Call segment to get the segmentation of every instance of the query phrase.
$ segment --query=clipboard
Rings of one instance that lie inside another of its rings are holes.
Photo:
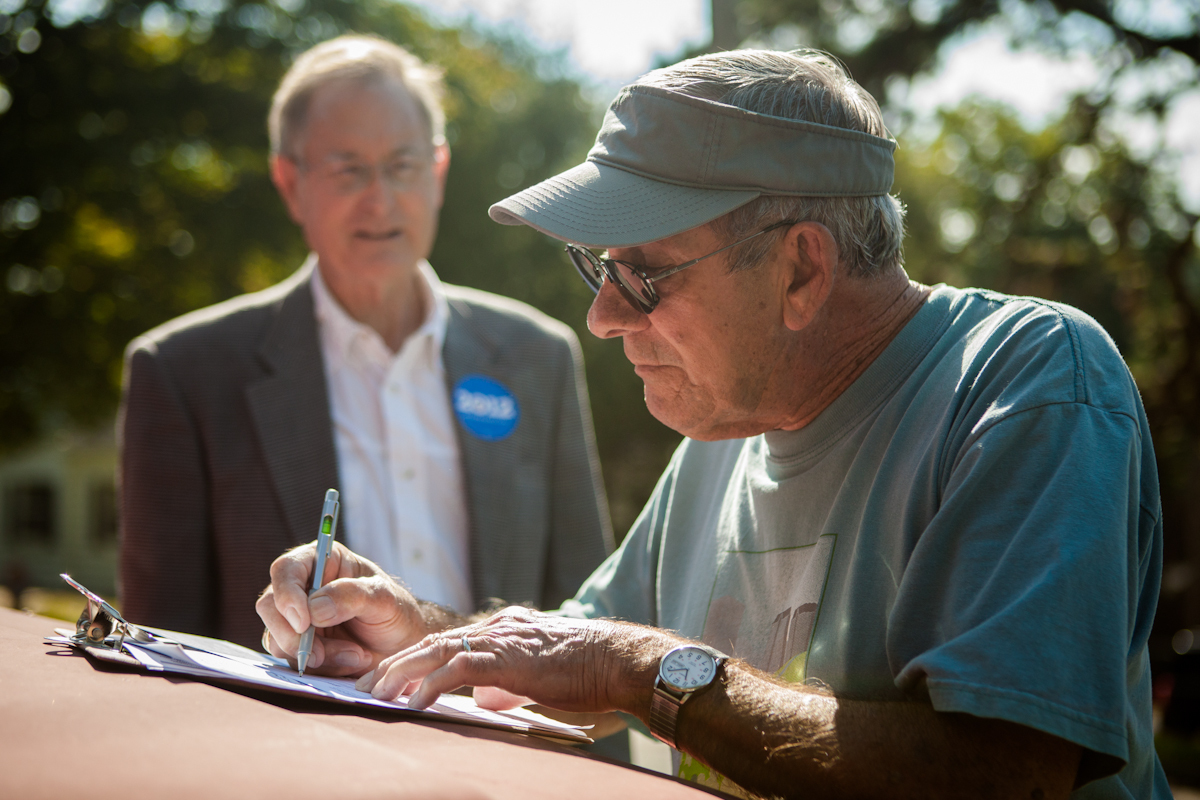
[[[45,637],[45,642],[72,647],[98,660],[153,673],[181,675],[216,684],[231,684],[336,703],[346,706],[393,712],[407,716],[457,722],[532,735],[570,744],[591,743],[586,728],[554,720],[524,708],[496,712],[478,707],[470,696],[444,695],[427,710],[408,709],[406,696],[393,701],[379,700],[354,688],[354,679],[299,675],[286,660],[223,640],[131,624],[105,600],[64,573],[60,576],[88,600],[73,630],[56,629],[56,636]]]

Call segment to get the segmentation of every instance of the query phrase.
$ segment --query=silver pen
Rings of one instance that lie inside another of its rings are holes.
[[[336,530],[340,505],[338,490],[329,489],[325,497],[320,524],[316,541],[316,558],[311,588],[309,592],[309,598],[322,587],[326,562],[331,552]],[[310,621],[310,625],[301,637],[297,653],[298,673],[303,676],[311,651],[316,628]]]

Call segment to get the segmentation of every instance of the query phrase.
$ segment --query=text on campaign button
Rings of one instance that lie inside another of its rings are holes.
[[[455,412],[463,426],[474,435],[485,440],[500,440],[510,435],[519,421],[520,411],[518,402],[509,389],[496,380],[480,375],[469,375],[458,382],[453,391],[453,404]]]

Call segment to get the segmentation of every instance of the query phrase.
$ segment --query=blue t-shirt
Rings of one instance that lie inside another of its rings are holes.
[[[567,612],[621,618],[676,630],[792,681],[818,679],[843,698],[930,701],[936,710],[1009,720],[1059,736],[1085,748],[1075,798],[1171,797],[1154,751],[1151,727],[1151,687],[1147,646],[1160,583],[1162,532],[1156,468],[1147,422],[1135,385],[1113,342],[1093,320],[1075,309],[1045,301],[939,286],[881,356],[812,423],[797,431],[710,443],[684,440],[628,538],[582,588]],[[684,758],[682,775],[703,778],[703,766]]]

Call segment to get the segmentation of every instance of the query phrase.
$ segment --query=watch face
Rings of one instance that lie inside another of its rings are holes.
[[[685,646],[669,652],[663,659],[660,666],[660,676],[665,683],[678,690],[689,690],[708,685],[713,680],[716,669],[716,662],[712,655],[696,647]]]

